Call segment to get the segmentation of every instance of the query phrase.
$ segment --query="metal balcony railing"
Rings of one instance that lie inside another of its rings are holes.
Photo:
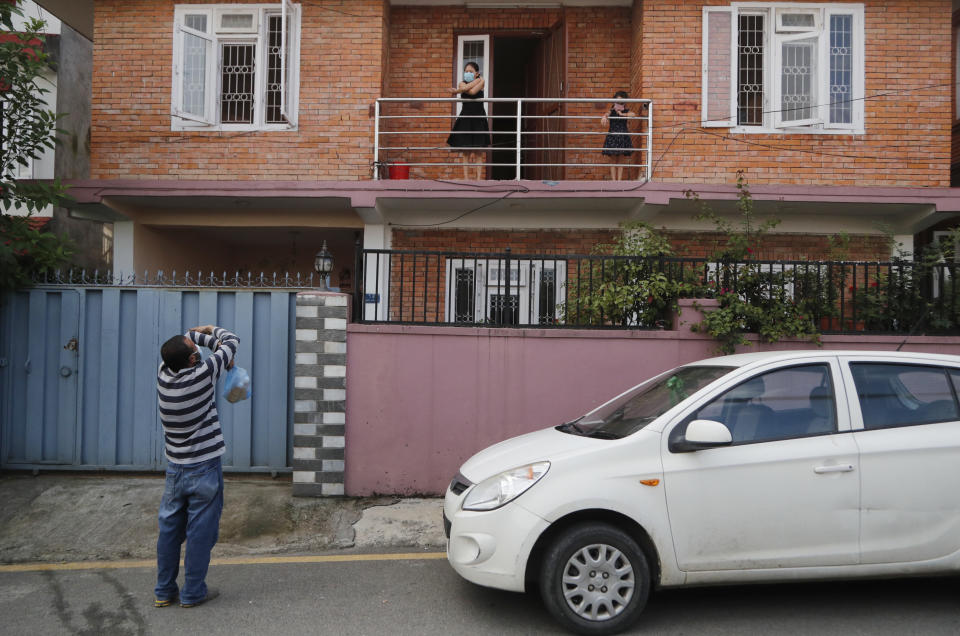
[[[669,324],[670,312],[678,293],[688,297],[721,298],[732,293],[756,307],[776,303],[790,303],[822,333],[960,334],[960,263],[775,260],[721,261],[698,258],[513,253],[508,249],[501,252],[412,251],[367,249],[358,251],[355,265],[359,284],[354,297],[354,321],[367,323],[534,328],[657,329]],[[659,277],[684,284],[682,289],[663,297],[632,297],[622,291],[644,287],[636,282]]]
[[[393,166],[444,167],[459,166],[494,168],[504,175],[509,168],[513,179],[566,178],[562,172],[576,167],[582,173],[593,168],[607,169],[611,166],[602,156],[604,140],[609,131],[600,123],[605,110],[598,110],[597,105],[609,105],[612,99],[546,98],[489,98],[478,100],[465,100],[457,98],[380,98],[375,101],[374,179],[382,178],[384,170]],[[446,141],[458,116],[455,103],[483,102],[487,116],[475,116],[490,121],[491,147],[475,149],[487,154],[483,162],[454,162],[450,153],[464,151],[447,145]],[[647,99],[619,99],[615,101],[636,106],[636,115],[628,119],[628,134],[634,150],[619,166],[637,170],[637,181],[650,181],[651,175],[653,102]]]

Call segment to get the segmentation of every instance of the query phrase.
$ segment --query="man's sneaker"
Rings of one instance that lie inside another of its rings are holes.
[[[196,607],[212,600],[219,596],[219,590],[212,588],[208,588],[207,594],[204,598],[192,603],[185,603],[181,602],[179,607],[186,608],[191,608]]]
[[[171,598],[165,599],[155,598],[155,603],[154,608],[160,608],[170,606],[178,600],[178,595],[176,594]]]

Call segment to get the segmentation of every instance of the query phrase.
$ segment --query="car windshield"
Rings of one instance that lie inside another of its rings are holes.
[[[560,426],[558,429],[569,433],[604,439],[620,439],[641,429],[671,408],[708,384],[735,369],[729,366],[685,366],[677,368],[655,377],[615,400],[600,407],[578,419]]]

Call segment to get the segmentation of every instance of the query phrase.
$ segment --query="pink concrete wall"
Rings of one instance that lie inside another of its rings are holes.
[[[715,341],[686,331],[637,332],[607,331],[529,330],[352,325],[348,326],[345,489],[347,495],[396,494],[441,494],[459,467],[468,457],[485,447],[509,437],[562,423],[657,373],[681,364],[714,355]],[[824,349],[864,349],[895,350],[903,338],[893,336],[824,336]],[[960,354],[960,338],[912,337],[902,350]],[[773,345],[744,347],[743,351],[814,348],[809,343],[792,341]]]

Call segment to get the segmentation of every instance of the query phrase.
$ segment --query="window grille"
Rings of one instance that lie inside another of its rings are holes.
[[[266,123],[285,123],[286,119],[282,113],[283,69],[281,58],[281,53],[283,44],[282,29],[282,19],[280,15],[268,17],[268,39],[266,105]]]
[[[764,87],[763,76],[764,54],[764,15],[739,15],[738,56],[739,62],[738,101],[738,121],[740,125],[763,125],[763,93]]]
[[[853,15],[832,15],[830,21],[830,122],[836,124],[848,124],[852,122],[853,116],[852,99],[853,73]]]
[[[781,101],[782,121],[787,122],[809,120],[815,117],[816,94],[815,87],[816,47],[816,38],[782,43],[781,90]]]
[[[477,65],[480,70],[481,74],[484,74],[483,64],[484,58],[484,40],[470,40],[464,42],[464,50],[463,52],[464,66],[468,63],[472,62]],[[460,71],[464,70],[461,67]]]
[[[246,124],[253,123],[254,97],[255,44],[223,44],[221,59],[221,122],[227,124]]]
[[[284,129],[296,126],[299,85],[299,9],[286,0],[281,13],[274,5],[260,4],[238,9],[238,5],[176,5],[174,18],[173,85],[171,104],[172,126],[174,130],[197,129],[202,126],[221,130]]]
[[[475,313],[475,272],[471,269],[457,268],[455,271],[455,293],[454,322],[473,322],[476,320]]]
[[[539,323],[550,323],[556,319],[557,311],[557,282],[556,271],[553,269],[542,269],[540,276],[540,286],[538,315]]]

